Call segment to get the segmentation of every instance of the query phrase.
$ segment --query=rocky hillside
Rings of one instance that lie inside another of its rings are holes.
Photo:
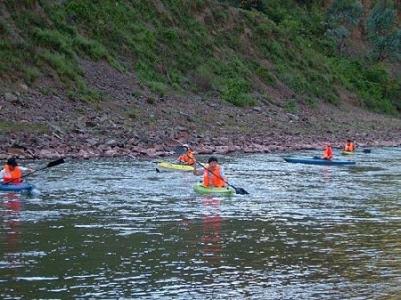
[[[59,1],[40,0],[6,1],[0,2],[0,137],[3,156],[16,155],[23,157],[145,155],[162,155],[179,142],[195,143],[201,153],[242,151],[262,152],[320,146],[324,142],[342,143],[345,138],[355,138],[360,144],[400,144],[401,76],[397,50],[401,44],[401,33],[397,16],[400,11],[398,1],[356,1],[350,6],[343,3],[353,1],[222,1],[212,0],[180,1],[166,0],[132,1],[126,0],[102,1],[101,5],[81,0]]]

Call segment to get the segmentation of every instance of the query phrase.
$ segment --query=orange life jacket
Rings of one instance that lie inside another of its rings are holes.
[[[351,152],[355,151],[355,145],[351,142],[352,143],[347,143],[344,148],[344,151]]]
[[[323,152],[323,159],[326,159],[331,160],[333,157],[333,152],[331,147],[326,147]]]
[[[188,165],[192,165],[195,164],[195,160],[193,151],[189,149],[187,152],[179,157],[179,161],[183,163]]]
[[[222,187],[226,186],[226,184],[221,173],[221,167],[218,165],[212,169],[208,166],[210,165],[206,165],[204,170],[203,181],[203,185],[206,187],[210,187],[208,186],[215,187]]]
[[[11,183],[15,184],[23,182],[22,181],[22,173],[21,169],[17,166],[12,170],[10,169],[9,165],[5,165],[4,168],[5,173],[3,177],[3,182],[6,183]]]

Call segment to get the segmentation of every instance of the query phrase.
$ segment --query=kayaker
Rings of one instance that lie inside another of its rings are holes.
[[[2,183],[8,183],[17,184],[22,182],[23,171],[24,172],[30,172],[34,171],[32,169],[18,166],[18,164],[15,158],[9,158],[6,163],[4,167],[0,172],[0,178],[2,179]]]
[[[179,155],[178,161],[183,164],[188,165],[194,165],[196,160],[195,157],[194,153],[192,149],[188,144],[185,144],[182,146],[186,148],[186,152],[180,156]]]
[[[329,160],[331,160],[333,157],[333,152],[332,148],[330,144],[327,144],[324,149],[323,154],[323,155],[322,159]]]
[[[218,161],[216,157],[210,157],[208,161],[208,164],[206,164],[204,170],[197,170],[196,167],[196,162],[194,165],[194,172],[192,172],[196,175],[202,175],[203,172],[203,186],[208,187],[225,187],[226,185],[226,180],[222,168],[218,163]]]
[[[347,142],[344,147],[344,151],[349,152],[354,152],[356,148],[354,142],[353,144],[352,140],[348,139]]]

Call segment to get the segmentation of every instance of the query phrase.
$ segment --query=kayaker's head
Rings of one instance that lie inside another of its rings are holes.
[[[212,158],[211,156],[208,160],[208,163],[210,167],[214,167],[218,165],[218,160],[217,158],[212,156]]]
[[[349,139],[348,138],[347,143],[352,143],[352,141],[353,140]]]
[[[184,144],[182,145],[186,150],[187,151],[191,149],[191,148],[188,144]]]
[[[16,159],[13,157],[8,159],[6,164],[12,169],[13,169],[17,166],[18,166]]]

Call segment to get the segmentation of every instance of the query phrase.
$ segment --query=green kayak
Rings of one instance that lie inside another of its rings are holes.
[[[189,165],[172,163],[170,162],[162,161],[157,164],[157,167],[163,169],[174,171],[183,171],[192,172],[194,169],[194,167]]]
[[[344,150],[340,153],[343,155],[352,155],[356,153],[354,152],[348,151],[344,151]]]
[[[200,194],[204,194],[223,195],[231,195],[235,193],[235,191],[233,188],[229,187],[220,188],[216,187],[205,187],[202,183],[198,183],[194,185],[194,191]]]

